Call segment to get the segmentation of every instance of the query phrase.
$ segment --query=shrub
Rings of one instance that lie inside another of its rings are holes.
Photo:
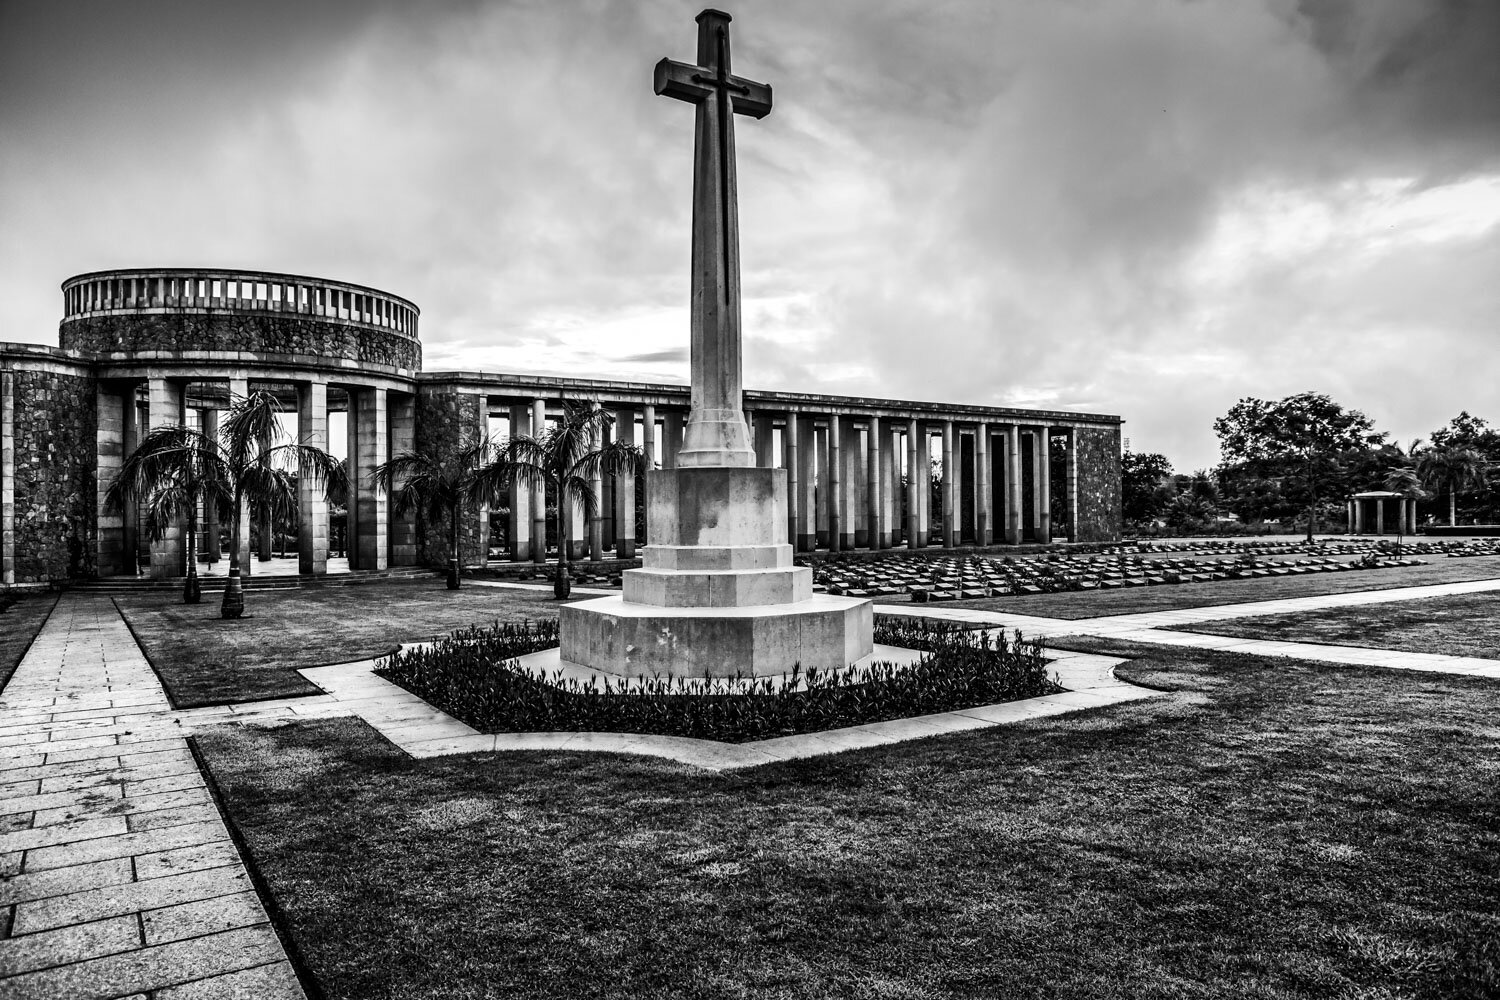
[[[668,735],[737,742],[831,729],[1033,697],[1061,690],[1046,676],[1046,661],[1039,641],[990,636],[950,624],[882,617],[876,624],[875,641],[928,653],[911,667],[877,662],[865,670],[803,671],[796,665],[783,677],[715,679],[709,682],[670,676],[628,682],[592,680],[587,684],[555,674],[541,678],[518,667],[515,657],[558,645],[557,622],[498,623],[459,631],[428,646],[405,650],[382,660],[375,672],[483,732],[596,731]]]

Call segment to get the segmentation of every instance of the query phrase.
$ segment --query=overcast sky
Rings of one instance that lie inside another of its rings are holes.
[[[1218,460],[1211,422],[1240,398],[1323,390],[1402,440],[1428,434],[1462,409],[1500,421],[1500,0],[961,0],[755,0],[732,7],[735,72],[773,85],[776,107],[764,121],[737,119],[747,386],[1119,413],[1134,450],[1163,452],[1183,471]],[[410,298],[421,307],[425,366],[684,381],[687,369],[692,109],[651,93],[651,68],[659,57],[693,58],[698,4],[674,2],[80,2],[0,0],[0,340],[55,344],[63,278],[108,267],[211,266],[287,271],[369,284]]]

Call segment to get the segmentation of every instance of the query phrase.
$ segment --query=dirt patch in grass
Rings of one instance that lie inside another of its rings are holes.
[[[1452,596],[1370,606],[1340,607],[1321,610],[1179,626],[1172,630],[1261,639],[1342,645],[1500,659],[1500,592]]]
[[[402,643],[430,640],[459,628],[498,620],[555,619],[559,604],[548,589],[527,590],[478,586],[448,592],[441,580],[417,580],[358,586],[246,592],[246,617],[229,622],[219,617],[219,603],[215,598],[198,605],[184,605],[176,595],[120,596],[115,602],[160,677],[174,706],[180,708],[316,694],[318,689],[296,673],[296,669],[386,655]]]
[[[1303,575],[1129,588],[1119,590],[1054,593],[947,602],[934,607],[962,607],[1062,619],[1075,619],[1233,604],[1369,590],[1378,590],[1500,578],[1500,555],[1457,559],[1433,557],[1426,566],[1368,570],[1356,570]]]
[[[4,688],[35,637],[45,623],[60,595],[51,592],[0,594],[0,689]]]
[[[231,815],[288,921],[290,932],[329,998],[492,996],[569,997],[1482,997],[1500,983],[1500,684],[1478,680],[1093,642],[1092,649],[1141,655],[1124,673],[1175,692],[1153,701],[721,775],[647,758],[541,752],[411,760],[356,719],[299,722],[277,729],[217,728],[198,738]]]

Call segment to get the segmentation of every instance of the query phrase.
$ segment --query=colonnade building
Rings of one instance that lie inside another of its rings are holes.
[[[397,453],[450,455],[487,438],[538,433],[561,414],[564,399],[596,399],[616,417],[608,435],[643,447],[651,467],[673,468],[689,406],[688,386],[483,372],[422,372],[418,307],[404,298],[361,285],[280,273],[199,269],[134,269],[85,273],[65,281],[58,348],[0,342],[0,581],[7,585],[136,574],[144,564],[157,579],[183,574],[186,555],[180,526],[150,540],[137,511],[109,509],[103,496],[125,457],[151,428],[184,424],[214,435],[225,408],[254,389],[279,397],[301,442],[347,456],[350,490],[342,517],[311,484],[301,483],[296,527],[300,572],[315,575],[328,572],[331,520],[346,524],[337,543],[354,571],[444,563],[446,527],[395,515],[389,496],[374,487],[370,471]],[[743,397],[759,463],[789,471],[787,538],[800,552],[1116,540],[1121,536],[1120,417],[1081,413],[754,390]],[[462,531],[465,561],[541,559],[549,551],[545,496],[535,490],[513,489],[492,511],[471,512]],[[603,502],[591,524],[565,510],[560,535],[578,558],[634,557],[644,539],[637,514],[642,489],[633,475],[595,484]],[[218,560],[218,525],[207,519],[202,559]],[[253,573],[249,520],[242,524],[242,567]],[[343,441],[330,441],[330,425],[340,423]]]

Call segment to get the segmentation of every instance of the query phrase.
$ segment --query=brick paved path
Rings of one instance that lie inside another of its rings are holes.
[[[150,995],[155,1000],[202,1000],[219,997],[302,998],[302,991],[155,677],[109,599],[64,594],[0,698],[0,902],[0,998],[108,998]]]

